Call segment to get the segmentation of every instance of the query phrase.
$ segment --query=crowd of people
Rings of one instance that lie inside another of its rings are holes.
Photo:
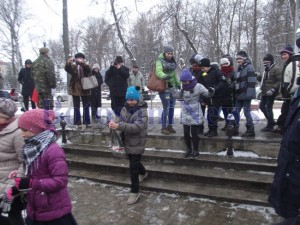
[[[220,67],[197,53],[190,58],[190,67],[181,71],[177,77],[177,65],[174,55],[174,47],[165,46],[155,63],[155,73],[158,79],[166,81],[165,90],[158,93],[162,104],[161,133],[165,135],[176,133],[174,126],[174,111],[176,102],[180,102],[182,113],[181,119],[186,147],[184,157],[194,159],[199,157],[199,147],[200,133],[210,138],[218,135],[218,124],[220,112],[224,113],[225,125],[222,130],[226,131],[230,128],[233,135],[239,135],[240,113],[243,108],[246,119],[246,131],[241,137],[255,137],[254,123],[251,114],[251,102],[256,96],[255,89],[257,81],[260,82],[261,96],[259,107],[265,116],[268,123],[261,132],[277,132],[284,135],[280,151],[278,169],[275,176],[269,200],[278,214],[286,218],[297,218],[300,209],[299,174],[299,140],[297,136],[299,129],[299,89],[300,79],[295,76],[300,68],[300,54],[295,54],[293,48],[288,45],[279,52],[285,65],[282,70],[276,65],[273,54],[268,53],[261,59],[265,69],[262,75],[257,76],[250,59],[245,51],[240,51],[233,57],[228,54],[221,56]],[[71,201],[67,190],[68,172],[64,152],[56,142],[57,134],[53,124],[54,119],[52,89],[56,87],[54,64],[48,55],[49,49],[43,46],[40,50],[40,55],[33,63],[29,58],[25,62],[25,67],[19,73],[18,80],[22,85],[22,90],[25,112],[18,118],[14,115],[18,108],[6,93],[0,91],[0,142],[1,146],[0,177],[0,213],[8,212],[7,218],[0,215],[0,224],[25,224],[21,212],[25,207],[27,211],[26,224],[60,224],[69,225],[77,224],[72,214]],[[140,159],[145,150],[148,122],[147,104],[142,96],[146,83],[143,75],[136,64],[130,69],[124,65],[122,56],[117,56],[102,79],[99,64],[95,63],[92,67],[85,61],[85,55],[79,52],[66,61],[65,70],[71,77],[67,91],[72,97],[74,109],[74,125],[87,126],[98,121],[98,108],[102,107],[101,100],[101,85],[105,82],[110,90],[111,108],[117,116],[108,123],[110,129],[119,131],[128,156],[131,182],[131,191],[127,204],[134,204],[139,198],[139,184],[149,176]],[[277,95],[284,101],[281,110],[281,114],[276,124],[273,113],[273,105]],[[82,78],[95,76],[98,85],[90,89],[83,89]],[[229,114],[235,118],[234,127],[230,127]],[[207,115],[208,131],[204,132],[205,115]],[[81,118],[80,102],[82,102],[83,114]],[[35,92],[38,100],[32,100]],[[296,41],[300,48],[300,38]],[[235,58],[237,67],[233,68]],[[31,111],[28,105],[31,100]]]

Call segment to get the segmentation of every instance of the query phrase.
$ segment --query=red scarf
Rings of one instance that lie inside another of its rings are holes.
[[[221,70],[224,74],[225,76],[229,74],[230,72],[234,71],[234,67],[232,66],[221,66]]]

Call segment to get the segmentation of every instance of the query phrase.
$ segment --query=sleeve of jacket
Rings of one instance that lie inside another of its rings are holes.
[[[56,192],[61,189],[67,186],[68,180],[68,172],[67,165],[64,153],[62,149],[57,145],[57,146],[53,148],[49,151],[47,150],[45,154],[44,152],[44,157],[47,157],[48,171],[49,169],[50,177],[48,178],[44,178],[39,180],[37,179],[33,179],[32,184],[32,188],[36,190],[40,190],[44,192]]]
[[[141,89],[144,89],[145,87],[145,79],[143,74],[141,72]]]
[[[155,67],[156,76],[160,79],[163,79],[166,74],[163,72],[163,66],[161,61],[160,60],[156,60]]]
[[[147,109],[145,108],[141,108],[135,113],[138,113],[137,118],[134,122],[135,123],[130,123],[120,122],[119,125],[118,130],[120,130],[122,132],[129,134],[136,134],[141,132],[141,130],[146,129],[147,129],[148,119]],[[124,108],[121,110],[125,110]],[[122,112],[121,113],[122,115]]]
[[[125,66],[121,66],[123,67],[120,67],[120,71],[123,77],[127,80],[128,79],[130,75],[129,72],[129,68]]]
[[[53,62],[49,59],[47,63],[47,70],[46,74],[48,83],[49,83],[49,87],[52,88],[56,88],[56,79],[55,70]]]
[[[18,75],[18,81],[21,85],[22,84],[24,83],[23,78],[23,69],[21,69]]]
[[[274,83],[273,88],[276,90],[274,91],[278,91],[280,87],[281,79],[281,71],[279,67],[275,67],[274,70]]]
[[[83,63],[82,66],[84,75],[90,76],[91,74],[92,69],[91,69],[90,65]]]
[[[225,90],[227,85],[227,83],[226,79],[224,75],[221,71],[217,71],[216,74],[218,82],[214,87],[215,88],[215,92],[221,92]]]
[[[67,62],[65,65],[65,68],[64,68],[66,72],[72,75],[73,75],[72,66],[72,64]]]
[[[21,137],[20,139],[21,133],[20,129],[19,128],[16,132],[16,135],[14,137],[14,147],[16,151],[18,158],[19,163],[20,161],[20,165],[18,169],[18,174],[22,176],[24,176],[24,169],[23,162],[22,149],[23,144],[24,146],[24,141]]]
[[[114,67],[115,66],[110,66],[110,68],[106,71],[105,76],[105,80],[104,81],[109,88],[111,85],[111,77]]]
[[[99,75],[98,78],[98,82],[99,86],[103,84],[103,78],[101,73],[97,74]]]
[[[252,65],[248,65],[247,78],[247,88],[255,88],[256,82],[257,80],[254,67]]]

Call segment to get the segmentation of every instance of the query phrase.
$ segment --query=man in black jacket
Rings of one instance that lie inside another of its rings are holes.
[[[117,56],[114,62],[106,72],[105,77],[105,82],[109,88],[111,101],[111,107],[112,109],[118,117],[120,116],[120,112],[122,108],[125,104],[126,100],[125,101],[126,92],[128,85],[127,79],[128,79],[130,75],[129,72],[129,68],[128,68],[122,64],[124,64],[124,62],[121,56]]]

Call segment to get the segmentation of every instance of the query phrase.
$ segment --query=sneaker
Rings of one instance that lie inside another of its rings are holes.
[[[176,133],[176,130],[171,126],[173,125],[168,125],[167,128],[170,133]]]
[[[138,193],[130,193],[129,197],[127,201],[128,206],[129,205],[133,204],[137,202],[140,196],[140,194]]]
[[[166,128],[162,128],[161,131],[162,134],[166,134],[166,135],[170,134],[170,131]]]
[[[139,183],[141,183],[148,177],[148,173],[147,172],[143,175],[139,175]]]
[[[184,155],[185,158],[189,158],[192,152],[191,150],[187,150]]]
[[[191,158],[195,159],[199,157],[199,152],[193,151],[189,156],[189,158]]]

